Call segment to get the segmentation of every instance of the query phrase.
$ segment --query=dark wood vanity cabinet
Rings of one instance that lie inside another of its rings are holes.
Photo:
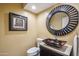
[[[40,46],[40,56],[62,56],[64,55],[59,54],[54,51],[52,51],[42,46]]]

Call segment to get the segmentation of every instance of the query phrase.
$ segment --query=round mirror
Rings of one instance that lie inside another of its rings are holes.
[[[77,9],[70,5],[61,5],[59,6],[58,6],[51,11],[47,17],[46,24],[48,31],[53,34],[57,36],[62,36],[67,34],[71,32],[77,27],[78,23],[78,18],[79,20],[78,13]]]
[[[63,12],[58,12],[60,13],[57,13],[53,16],[52,17],[50,21],[50,26],[52,29],[59,30],[66,27],[69,21],[69,18],[67,14]]]

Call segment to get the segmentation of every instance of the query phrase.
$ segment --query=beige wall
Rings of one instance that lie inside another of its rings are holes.
[[[36,16],[33,14],[29,12],[25,11],[23,11],[22,4],[0,4],[0,55],[26,55],[26,50],[33,46],[35,46],[35,40],[37,35],[36,34]],[[11,12],[12,12],[23,15],[24,16],[28,17],[28,30],[26,31],[9,31],[8,28],[8,23],[9,25],[8,20],[9,20],[8,17],[8,13]]]
[[[45,11],[40,13],[37,17],[38,29],[38,37],[45,38],[55,38],[55,36],[53,35],[50,34],[52,33],[49,33],[46,27],[46,20],[47,16],[52,9],[57,6],[61,4],[56,4],[56,5],[51,7],[50,9],[46,10]],[[77,25],[77,28],[72,32],[65,36],[60,36],[58,37],[57,35],[57,39],[62,40],[66,40],[68,44],[72,45],[70,44],[72,44],[72,39],[73,41],[74,35],[78,32],[79,33],[78,29],[79,31],[79,27]],[[69,4],[71,5],[78,9],[79,11],[79,4]],[[56,23],[60,23],[58,22],[60,21],[56,22]],[[54,20],[54,22],[55,22],[55,21]],[[60,25],[59,24],[59,26],[60,26]]]

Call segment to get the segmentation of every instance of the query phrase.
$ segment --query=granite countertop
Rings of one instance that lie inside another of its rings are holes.
[[[72,46],[67,44],[66,44],[61,48],[57,48],[52,46],[52,47],[47,45],[43,42],[41,43],[40,44],[40,45],[46,48],[56,52],[57,53],[58,53],[65,56],[69,56],[72,49]]]

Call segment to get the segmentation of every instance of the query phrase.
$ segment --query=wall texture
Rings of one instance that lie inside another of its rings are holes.
[[[26,50],[32,47],[33,46],[35,46],[35,41],[37,36],[36,29],[36,16],[33,14],[29,12],[23,10],[22,5],[23,4],[0,4],[0,55],[26,55]],[[8,27],[9,29],[8,23],[9,25],[8,20],[9,20],[8,17],[9,12],[13,12],[24,16],[28,17],[28,30],[26,31],[9,31],[9,30]]]

